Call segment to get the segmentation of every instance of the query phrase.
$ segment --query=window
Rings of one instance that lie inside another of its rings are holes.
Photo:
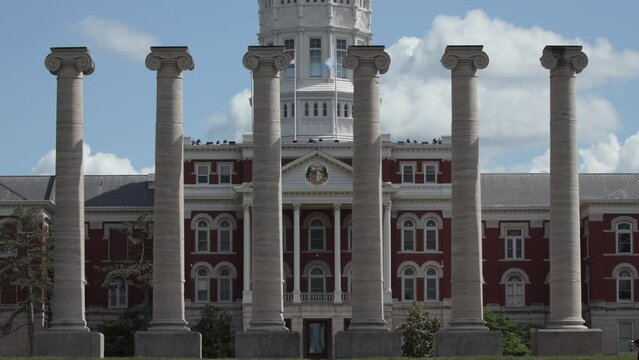
[[[218,302],[232,302],[232,284],[231,280],[232,278],[230,269],[227,267],[222,267],[218,272]]]
[[[123,278],[119,277],[113,277],[110,281],[108,292],[109,304],[109,308],[126,308],[127,306],[128,289],[126,284]]]
[[[633,275],[632,271],[626,268],[621,268],[617,273],[617,301],[622,302],[633,301]]]
[[[416,280],[415,275],[415,270],[411,267],[406,267],[402,273],[402,284],[403,288],[402,295],[402,301],[411,301],[416,300],[415,295],[415,284]]]
[[[424,179],[425,183],[437,183],[437,171],[438,173],[437,165],[433,164],[426,164],[424,167]]]
[[[328,111],[327,104],[325,101],[323,104],[322,114],[323,116],[327,116],[328,115]]]
[[[309,250],[325,250],[325,237],[326,231],[324,222],[318,218],[314,218],[310,223],[308,232],[309,236]]]
[[[201,220],[197,223],[196,238],[197,243],[196,248],[196,252],[208,252],[209,250],[210,231],[209,227],[209,223],[205,220]]]
[[[336,67],[337,77],[343,79],[347,78],[347,69],[343,65],[343,61],[346,56],[347,48],[347,44],[346,39],[336,39],[336,59],[337,63]]]
[[[291,64],[289,64],[285,72],[285,77],[289,78],[294,76],[295,68],[295,40],[293,39],[285,39],[284,42],[284,51],[291,61]]]
[[[309,293],[325,293],[325,273],[324,269],[320,266],[314,266],[309,273]]]
[[[283,217],[282,226],[282,235],[281,233],[282,239],[282,251],[286,251],[287,249],[287,244],[286,246],[287,240],[286,234],[287,230],[287,226],[285,221]]]
[[[630,223],[624,222],[619,222],[616,227],[617,251],[618,254],[627,254],[632,253],[632,227]]]
[[[402,224],[402,251],[415,251],[415,222],[411,219],[405,219]]]
[[[351,219],[348,223],[347,228],[348,235],[347,250],[352,250],[352,221]]]
[[[337,103],[337,113],[338,117],[341,117],[342,115],[341,107],[341,103]]]
[[[521,229],[508,229],[506,233],[506,259],[523,259],[523,237]]]
[[[305,116],[309,116],[309,106],[308,102],[305,102],[304,107],[304,114]]]
[[[206,267],[201,267],[197,269],[196,274],[195,286],[196,292],[196,302],[209,302],[209,271]]]
[[[524,306],[524,285],[523,278],[518,274],[512,274],[507,278],[506,285],[506,306]]]
[[[218,229],[218,252],[230,252],[231,250],[232,230],[230,222],[227,220],[223,220],[219,222]]]
[[[401,167],[402,179],[402,183],[414,183],[414,164],[402,164]]]
[[[283,106],[283,116],[284,118],[288,117],[288,107],[286,103]]]
[[[349,108],[348,103],[345,103],[344,106],[344,117],[348,118],[349,116]]]
[[[196,183],[199,184],[208,184],[209,182],[209,178],[210,168],[208,164],[196,164]]]
[[[295,117],[295,103],[291,103],[291,117]]]
[[[313,116],[318,116],[318,106],[317,102],[315,102],[313,108]]]
[[[347,292],[350,293],[351,293],[352,285],[352,267],[348,270],[347,275]]]
[[[633,350],[632,346],[631,346],[630,342],[634,340],[632,332],[632,323],[630,322],[618,323],[618,352],[623,353],[632,352]]]
[[[310,70],[310,77],[320,77],[322,74],[322,57],[321,42],[321,38],[309,38],[309,48]]]
[[[437,270],[433,267],[428,267],[425,272],[425,293],[426,291],[425,300],[428,301],[435,301],[439,300],[438,291],[438,274]]]
[[[230,164],[219,164],[218,167],[219,184],[231,184],[232,172],[232,165]]]
[[[424,235],[425,241],[425,251],[438,251],[438,226],[437,222],[433,219],[427,219],[425,223]]]

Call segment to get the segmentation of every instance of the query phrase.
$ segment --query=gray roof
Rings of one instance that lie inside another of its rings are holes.
[[[46,201],[51,200],[54,192],[54,176],[0,176],[0,201],[6,202],[25,201]]]
[[[482,206],[549,206],[549,174],[524,174],[507,173],[503,174],[482,174],[481,178]],[[639,199],[639,174],[580,174],[580,194],[581,200],[602,200],[609,199],[624,200]]]

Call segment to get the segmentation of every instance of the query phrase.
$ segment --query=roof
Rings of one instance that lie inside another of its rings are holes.
[[[4,202],[27,201],[48,201],[53,199],[55,176],[0,176],[0,201]]]

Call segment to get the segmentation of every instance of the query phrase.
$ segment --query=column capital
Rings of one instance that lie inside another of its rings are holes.
[[[65,65],[73,66],[78,71],[86,75],[92,74],[95,68],[95,65],[87,47],[53,47],[50,54],[45,59],[45,65],[47,69],[52,75],[59,75],[61,67]]]
[[[550,72],[554,75],[564,75],[571,76],[580,73],[588,64],[588,57],[582,50],[582,46],[563,46],[549,45],[544,48],[543,53],[540,59],[541,65],[545,68],[552,71]]]
[[[294,210],[300,210],[301,206],[301,204],[299,203],[293,203],[292,205]]]
[[[483,50],[483,45],[448,45],[440,61],[446,69],[452,70],[453,75],[474,75],[477,70],[487,68],[489,61],[489,57]]]
[[[383,206],[390,209],[390,208],[392,205],[392,201],[390,200],[384,200],[383,202]]]
[[[372,65],[381,75],[387,72],[390,66],[391,60],[390,55],[385,50],[385,46],[381,45],[375,46],[348,46],[347,55],[344,59],[343,64],[345,68],[353,70],[365,64]]]
[[[194,62],[192,57],[189,52],[188,47],[184,46],[175,46],[167,47],[160,46],[156,47],[151,47],[151,53],[146,57],[145,64],[147,68],[153,71],[160,70],[164,65],[173,64],[181,71],[194,69]]]
[[[258,68],[272,72],[273,76],[278,74],[282,70],[286,69],[290,62],[290,60],[284,52],[284,46],[249,46],[248,49],[243,58],[243,65],[248,69],[254,71],[258,70]]]
[[[334,203],[333,206],[334,210],[339,211],[341,208],[342,204],[338,203]]]

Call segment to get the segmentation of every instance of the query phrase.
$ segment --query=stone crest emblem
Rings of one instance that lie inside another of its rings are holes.
[[[305,177],[308,183],[315,185],[320,185],[325,183],[328,179],[328,171],[325,165],[317,163],[315,163],[308,166]]]

